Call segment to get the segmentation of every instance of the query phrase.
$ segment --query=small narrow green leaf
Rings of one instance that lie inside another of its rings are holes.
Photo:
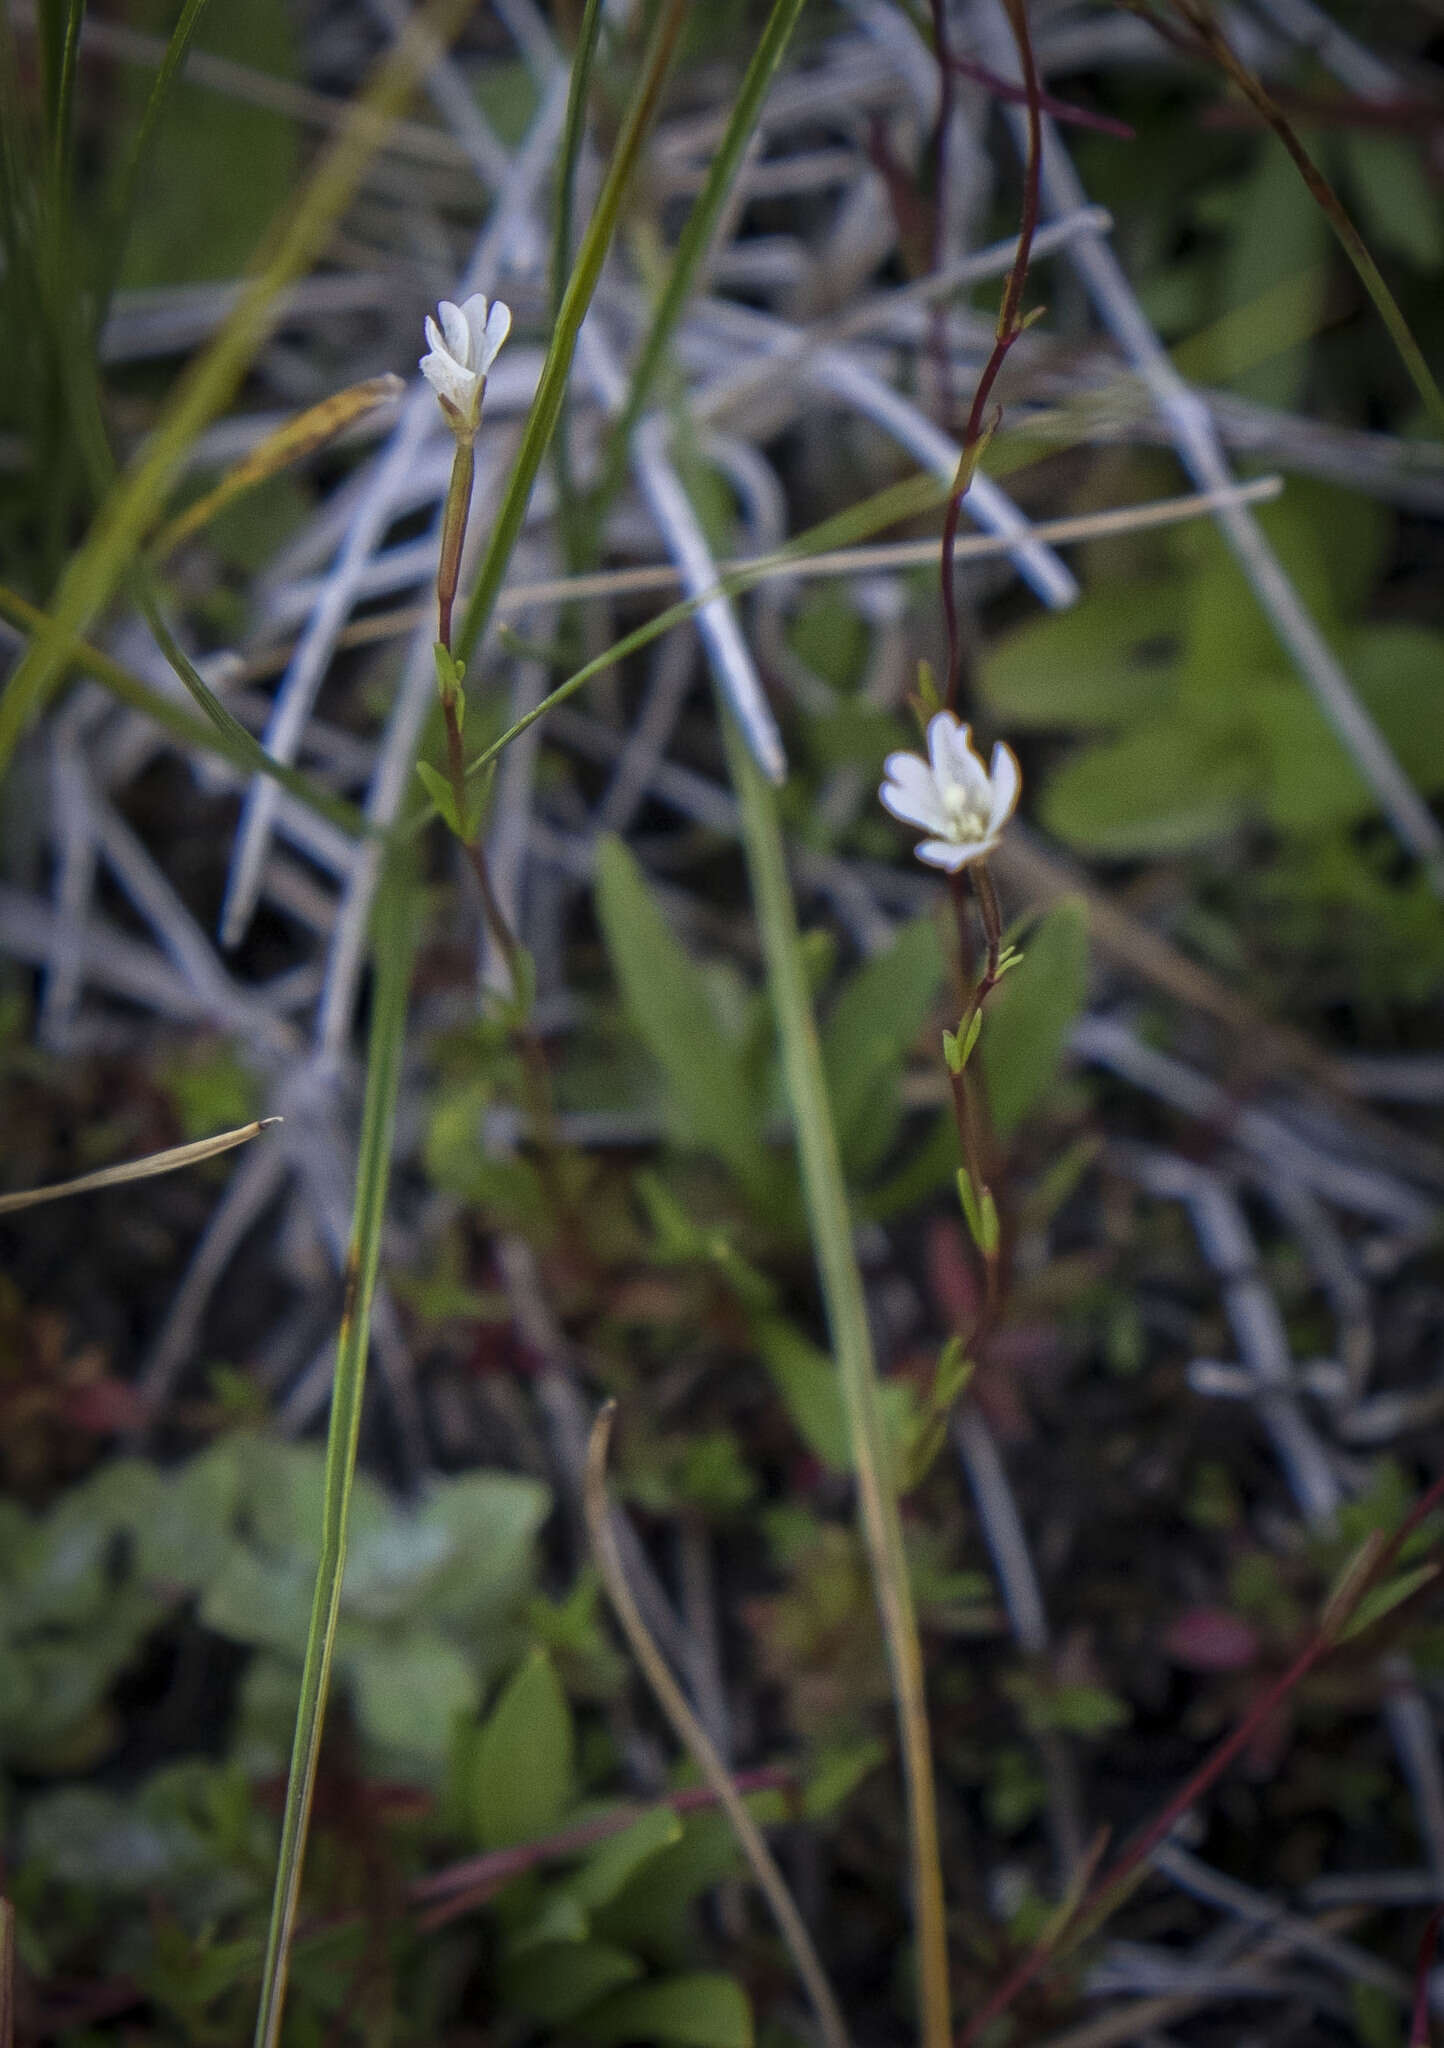
[[[1370,1627],[1439,1575],[1441,1568],[1438,1563],[1426,1563],[1402,1573],[1367,1591],[1337,1637],[1340,1642],[1347,1641]]]
[[[1025,958],[988,1000],[988,1044],[982,1055],[989,1105],[1000,1136],[1009,1137],[1051,1085],[1070,1032],[1086,998],[1088,961],[1087,910],[1079,898],[1066,898],[1054,906],[1031,932]]]
[[[762,1107],[749,1088],[740,1046],[723,1032],[702,977],[666,924],[636,860],[617,838],[603,839],[597,857],[597,907],[612,964],[634,1025],[664,1072],[690,1141],[726,1162],[750,1197],[764,1199],[774,1177],[761,1137]]]
[[[416,771],[441,818],[455,836],[462,837],[462,823],[457,814],[454,792],[448,779],[424,759],[416,762]]]

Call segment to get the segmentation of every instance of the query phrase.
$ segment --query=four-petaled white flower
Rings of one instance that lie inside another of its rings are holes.
[[[887,756],[880,800],[895,818],[931,834],[915,848],[919,860],[952,872],[991,854],[1016,806],[1020,789],[1020,768],[1010,748],[1001,741],[994,746],[990,771],[972,747],[970,729],[947,710],[934,714],[927,727],[928,757],[902,750]]]
[[[425,334],[431,350],[419,363],[420,371],[431,385],[454,433],[469,440],[479,423],[487,373],[508,334],[512,321],[509,307],[497,300],[489,308],[487,298],[478,292],[460,306],[443,300],[438,307],[440,325],[428,315],[425,321]]]

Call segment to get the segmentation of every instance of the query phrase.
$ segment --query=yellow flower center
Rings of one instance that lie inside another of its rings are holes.
[[[948,837],[959,845],[981,841],[986,835],[988,827],[988,814],[959,783],[946,786],[940,793],[943,808],[948,820]]]

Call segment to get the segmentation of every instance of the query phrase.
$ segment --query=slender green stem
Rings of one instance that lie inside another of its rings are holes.
[[[614,235],[621,208],[668,74],[675,46],[688,10],[686,0],[664,0],[643,63],[642,71],[563,299],[509,481],[457,639],[456,654],[468,661],[486,631],[524,520],[530,496],[561,411],[577,337]]]
[[[404,1039],[414,917],[400,876],[388,867],[379,896],[373,942],[376,976],[355,1200],[326,1453],[321,1547],[305,1654],[255,2037],[255,2048],[276,2048],[279,2039],[303,1861],[337,1630],[373,1300],[389,1176],[395,1110]]]
[[[759,118],[764,100],[795,28],[805,0],[776,0],[740,85],[725,132],[711,161],[705,181],[682,228],[670,274],[632,371],[626,403],[610,430],[593,502],[591,525],[598,529],[625,471],[631,435],[642,415],[697,277]]]
[[[556,209],[551,268],[551,321],[554,329],[560,325],[572,261],[577,178],[586,119],[587,105],[603,13],[602,0],[586,0],[571,69],[556,194]],[[559,501],[559,521],[564,557],[573,572],[581,565],[583,538],[571,461],[568,388],[564,387],[556,434],[554,455]]]
[[[257,273],[219,334],[182,378],[135,464],[109,494],[84,542],[72,555],[50,608],[50,621],[12,673],[0,701],[0,774],[4,771],[23,732],[46,703],[64,674],[70,648],[112,597],[162,505],[197,434],[230,399],[276,316],[279,293],[309,262],[354,191],[391,118],[406,104],[420,70],[460,24],[471,0],[432,0],[380,61],[342,131],[275,228]]]
[[[141,180],[172,89],[177,80],[208,0],[184,0],[155,78],[121,178],[108,233],[99,260],[100,265],[94,298],[93,331],[98,336],[104,324],[116,283],[124,263],[133,214]]]
[[[894,1687],[908,1804],[923,2048],[949,2048],[951,2029],[944,1897],[922,1656],[861,1280],[853,1249],[851,1220],[786,864],[776,793],[755,764],[719,695],[719,715],[736,796],[796,1135],[804,1189],[847,1416],[861,1516]]]
[[[355,836],[374,830],[356,806],[318,785],[302,771],[276,762],[205,684],[175,643],[163,649],[205,714],[205,721],[194,717],[105,652],[78,638],[67,646],[67,665],[93,677],[121,703],[152,720],[186,748],[211,752],[244,772],[268,775],[310,809]],[[0,585],[0,617],[28,635],[35,636],[50,626],[50,615],[4,585]]]
[[[692,616],[719,595],[738,594],[774,576],[789,563],[856,540],[933,506],[945,495],[946,488],[931,474],[907,478],[793,538],[784,548],[721,575],[712,589],[675,603],[590,660],[513,725],[469,764],[467,774],[474,774],[498,756],[528,728],[571,697],[601,673]]]
[[[1369,249],[1327,177],[1312,158],[1292,124],[1257,75],[1239,57],[1209,8],[1194,0],[1174,0],[1172,4],[1285,148],[1354,268],[1393,341],[1398,354],[1436,428],[1444,427],[1444,397],[1412,330]]]
[[[55,204],[68,210],[67,176],[73,120],[74,87],[78,62],[80,35],[85,9],[84,0],[69,0],[56,89],[51,164]]]
[[[472,496],[475,466],[474,443],[469,439],[458,439],[444,508],[437,580],[438,616],[438,637],[444,649],[451,650],[453,608],[459,580],[461,562]]]

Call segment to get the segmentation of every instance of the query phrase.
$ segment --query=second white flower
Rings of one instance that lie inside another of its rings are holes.
[[[972,746],[970,728],[948,711],[939,711],[928,723],[927,734],[928,757],[904,750],[888,755],[879,799],[894,817],[929,834],[916,848],[917,857],[925,863],[952,872],[991,853],[1018,801],[1022,778],[1016,758],[1005,742],[996,743],[989,768]]]

